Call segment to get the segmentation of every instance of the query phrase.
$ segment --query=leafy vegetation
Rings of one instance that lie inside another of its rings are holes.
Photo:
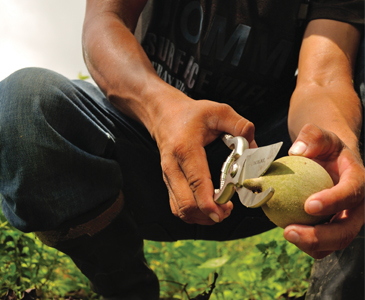
[[[20,298],[22,293],[28,289],[32,288],[36,288],[39,296],[45,299],[51,299],[55,296],[60,295],[66,295],[72,291],[81,290],[85,290],[85,294],[90,294],[90,290],[88,286],[88,281],[74,265],[72,261],[69,257],[54,249],[46,246],[39,241],[33,233],[25,234],[12,227],[6,220],[2,214],[0,216],[0,299],[11,289]]]
[[[306,291],[312,263],[312,259],[282,238],[282,229],[276,229],[257,236],[242,240],[225,242],[191,241],[180,241],[173,243],[164,243],[148,242],[146,249],[146,256],[151,266],[161,280],[161,296],[166,298],[183,299],[189,299],[186,291],[193,296],[207,289],[207,281],[211,285],[215,271],[219,275],[214,292],[210,299],[214,300],[243,299],[279,299],[284,293],[291,297],[302,296]]]
[[[308,286],[308,280],[312,263],[312,259],[292,245],[286,242],[282,236],[282,229],[276,229],[256,236],[242,240],[223,242],[199,241],[180,241],[172,243],[145,241],[145,253],[151,267],[156,273],[160,279],[161,291],[161,299],[192,299],[208,290],[215,278],[215,273],[218,274],[214,290],[209,299],[214,300],[245,299],[249,300],[258,299],[289,299],[288,297],[298,297],[304,294]],[[54,249],[44,245],[31,233],[25,234],[13,228],[0,212],[0,299],[4,299],[10,288],[18,298],[22,298],[22,293],[28,289],[36,289],[37,295],[40,299],[72,299],[100,299],[89,288],[88,281],[74,265],[70,258]]]

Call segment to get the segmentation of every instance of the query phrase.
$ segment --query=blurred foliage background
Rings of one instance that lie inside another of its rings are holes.
[[[253,237],[240,240],[224,242],[198,241],[159,242],[145,241],[145,252],[147,260],[160,279],[161,293],[161,299],[191,299],[208,290],[214,279],[214,273],[219,274],[210,300],[292,299],[303,296],[308,287],[308,281],[313,259],[283,239],[282,234],[282,229],[278,228]],[[84,275],[76,268],[70,258],[54,249],[44,245],[37,239],[33,233],[25,234],[17,230],[10,225],[0,211],[0,299],[5,299],[10,288],[19,300],[24,296],[24,290],[35,289],[38,299],[100,299],[90,289],[88,281]]]

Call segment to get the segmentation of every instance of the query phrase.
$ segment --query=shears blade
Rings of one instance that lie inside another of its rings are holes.
[[[258,207],[271,198],[274,192],[272,188],[259,193],[255,193],[243,187],[243,181],[252,178],[256,178],[264,174],[274,160],[280,149],[283,143],[282,142],[262,147],[249,149],[247,141],[242,137],[234,137],[227,135],[222,137],[227,146],[233,150],[231,154],[227,159],[222,168],[220,189],[216,189],[214,199],[217,204],[223,204],[229,201],[235,192],[238,193],[241,203],[247,207]]]
[[[270,166],[274,160],[278,153],[283,143],[279,141],[279,143],[274,144],[258,148],[249,149],[245,151],[252,150],[252,154],[249,154],[246,158],[241,181],[242,182],[247,179],[256,178],[264,174]]]

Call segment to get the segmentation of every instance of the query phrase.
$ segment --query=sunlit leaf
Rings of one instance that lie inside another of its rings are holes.
[[[213,269],[218,268],[224,265],[230,258],[230,256],[226,255],[224,256],[207,260],[205,263],[201,264],[198,268],[209,268]]]
[[[83,75],[80,71],[78,74],[78,79],[82,80],[86,80],[90,78],[91,77],[87,75]]]

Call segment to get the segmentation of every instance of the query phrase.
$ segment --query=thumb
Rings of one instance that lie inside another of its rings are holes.
[[[255,128],[254,124],[237,113],[234,109],[227,105],[223,105],[219,111],[217,120],[219,121],[215,125],[215,129],[221,132],[230,134],[233,136],[241,136],[245,138],[249,143],[253,143],[255,144],[254,140]]]
[[[328,157],[332,154],[341,152],[344,147],[343,143],[334,133],[324,130],[317,126],[313,124],[306,124],[302,129],[299,134],[289,151],[289,155],[297,155],[304,156],[308,158],[315,158]]]

